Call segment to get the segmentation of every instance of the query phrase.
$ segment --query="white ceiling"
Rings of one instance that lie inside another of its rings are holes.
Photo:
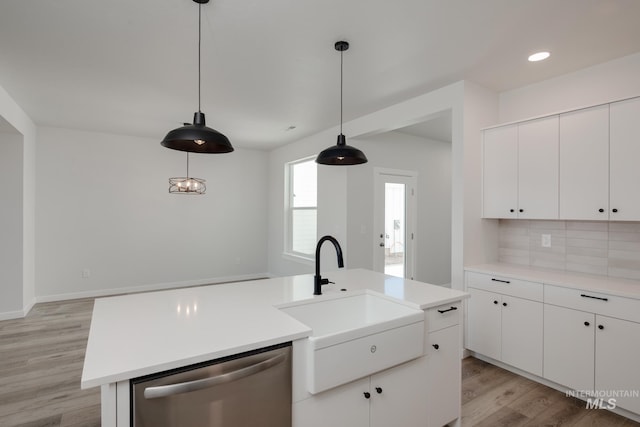
[[[271,148],[338,124],[339,118],[339,53],[332,48],[335,41],[345,38],[352,46],[344,55],[345,121],[462,79],[469,79],[497,91],[507,90],[640,51],[640,0],[213,0],[203,7],[202,107],[208,125],[226,134],[236,147]],[[37,124],[153,137],[160,141],[167,131],[191,120],[197,108],[197,6],[192,0],[5,0],[0,2],[0,83]],[[552,58],[539,64],[527,63],[526,55],[541,49],[551,50]]]

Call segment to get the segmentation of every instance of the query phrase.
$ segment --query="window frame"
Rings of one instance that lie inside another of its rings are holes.
[[[316,167],[316,195],[315,206],[311,207],[293,207],[293,190],[295,177],[293,173],[294,166],[302,163],[311,162],[315,162],[315,156],[310,156],[285,163],[285,196],[284,200],[285,204],[284,209],[284,246],[283,257],[297,261],[301,261],[305,263],[314,263],[314,253],[308,254],[293,250],[293,211],[312,210],[316,212],[316,229],[315,231],[317,239],[317,212],[318,208],[317,197],[317,164]]]

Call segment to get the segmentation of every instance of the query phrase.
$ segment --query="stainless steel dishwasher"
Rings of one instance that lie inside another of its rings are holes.
[[[266,348],[180,369],[147,376],[131,380],[132,418],[131,424],[135,427],[280,427],[291,426],[291,342],[283,345]]]

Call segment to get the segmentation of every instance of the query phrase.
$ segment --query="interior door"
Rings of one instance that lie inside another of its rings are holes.
[[[415,247],[417,239],[416,227],[417,205],[417,172],[393,170],[376,168],[374,172],[374,218],[373,261],[373,270],[394,276],[413,279],[415,275]]]

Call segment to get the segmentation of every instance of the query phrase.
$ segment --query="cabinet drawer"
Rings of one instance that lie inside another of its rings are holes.
[[[544,301],[545,303],[608,316],[625,320],[640,322],[640,300],[628,298],[619,297],[601,293],[549,285],[544,285]]]
[[[543,301],[543,285],[540,283],[504,277],[497,275],[490,275],[472,272],[466,272],[467,283],[467,287],[471,287],[497,293],[537,301]]]
[[[426,314],[427,328],[428,332],[436,331],[451,326],[456,325],[460,323],[461,301],[456,301],[456,302],[436,307],[426,310]]]
[[[424,351],[424,321],[415,323],[327,347],[311,352],[307,367],[307,386],[310,393],[315,394],[383,370],[423,355]]]

